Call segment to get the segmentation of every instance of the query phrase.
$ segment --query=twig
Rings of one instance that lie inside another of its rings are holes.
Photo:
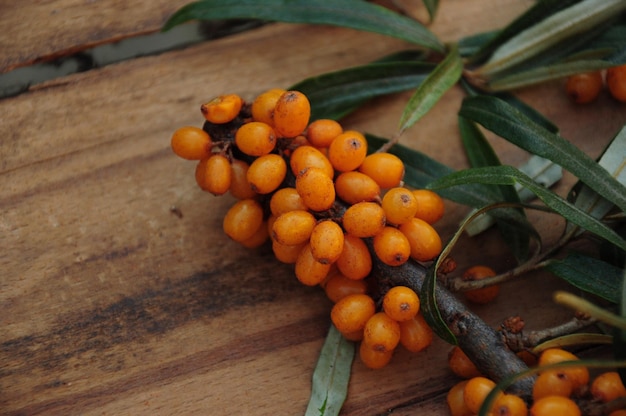
[[[510,349],[517,352],[532,348],[547,340],[573,333],[579,330],[594,324],[596,320],[591,318],[581,319],[574,317],[573,319],[556,326],[539,330],[523,332],[525,331],[517,332],[511,330],[504,324],[501,331],[505,342]]]

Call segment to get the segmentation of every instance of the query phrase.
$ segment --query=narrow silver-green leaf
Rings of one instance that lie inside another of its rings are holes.
[[[626,126],[624,126],[604,152],[599,161],[599,165],[603,167],[622,184],[626,184]],[[580,186],[575,186],[574,202],[576,206],[596,218],[601,219],[613,208],[614,204],[603,198],[592,188],[580,182]],[[569,224],[567,228],[573,228]]]
[[[399,130],[402,131],[410,127],[429,111],[450,88],[455,85],[462,75],[463,67],[463,63],[456,46],[453,46],[444,60],[440,62],[418,88],[406,105],[400,120]]]
[[[190,20],[241,19],[241,18],[296,23],[322,24],[346,27],[354,29],[372,32],[398,38],[443,53],[444,47],[434,34],[423,25],[412,19],[401,15],[379,5],[361,0],[266,0],[262,1],[254,0],[202,0],[185,5],[173,14],[165,24],[163,30],[168,30],[177,25]]]
[[[542,52],[564,40],[581,34],[608,20],[612,19],[626,9],[626,3],[622,0],[584,0],[550,16],[525,30],[501,45],[491,56],[488,62],[477,70],[482,75],[488,77],[508,69]]]
[[[626,241],[610,228],[598,220],[552,192],[535,183],[531,178],[510,166],[498,166],[492,167],[474,168],[456,172],[430,183],[430,189],[436,189],[472,183],[511,185],[519,183],[533,192],[550,208],[561,215],[567,220],[607,240],[623,250],[626,250]]]
[[[579,59],[581,60],[563,62],[546,66],[542,66],[525,71],[502,77],[489,82],[488,85],[490,91],[504,91],[511,90],[544,82],[554,80],[581,73],[597,71],[611,67],[616,65],[613,61],[596,59]]]
[[[506,140],[532,153],[548,159],[568,170],[586,184],[591,187],[599,194],[619,207],[622,211],[626,211],[626,187],[618,181],[606,170],[573,144],[556,134],[547,130],[530,119],[526,115],[500,99],[490,96],[467,97],[463,102],[460,112],[462,116],[477,122]]]
[[[335,327],[331,325],[313,374],[311,395],[305,415],[310,416],[334,416],[338,415],[346,398],[352,363],[355,353],[355,346],[353,342],[346,340]]]
[[[420,85],[434,66],[429,63],[409,61],[384,61],[345,69],[306,79],[288,88],[300,91],[306,94],[311,104],[311,120],[323,118],[340,119],[356,109],[369,99],[378,96],[412,89]]]
[[[528,28],[536,24],[547,17],[571,5],[576,3],[581,0],[545,0],[537,2],[503,29],[497,32],[491,34],[487,37],[483,37],[483,44],[476,44],[477,48],[469,58],[470,62],[475,63],[483,60],[501,45]]]
[[[623,273],[621,269],[603,261],[580,253],[571,253],[562,259],[555,259],[548,262],[546,269],[578,288],[582,290],[603,298],[615,304],[620,302],[619,296],[621,289]]]

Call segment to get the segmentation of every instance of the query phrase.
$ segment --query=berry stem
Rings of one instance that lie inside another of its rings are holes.
[[[525,363],[508,348],[501,335],[468,309],[450,292],[439,285],[436,289],[437,301],[441,315],[458,341],[459,346],[470,358],[482,374],[497,382],[505,378],[529,369]],[[392,286],[401,285],[408,286],[419,294],[426,275],[426,268],[412,259],[400,266],[388,266],[377,260],[376,256],[372,256],[374,262],[373,266],[372,275],[380,284],[386,284]],[[530,398],[532,394],[533,378],[522,378],[512,384],[509,391],[524,398]]]

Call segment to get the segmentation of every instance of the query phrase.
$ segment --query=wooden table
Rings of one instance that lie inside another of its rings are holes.
[[[152,57],[139,58],[47,82],[17,96],[0,101],[0,413],[11,415],[61,414],[102,415],[178,414],[243,415],[302,415],[308,401],[312,371],[329,325],[330,303],[319,289],[298,285],[291,267],[277,263],[269,249],[246,250],[224,236],[220,222],[233,198],[216,198],[197,189],[193,178],[194,164],[177,159],[169,148],[170,135],[178,126],[202,124],[199,104],[218,94],[236,92],[248,99],[271,87],[285,87],[311,75],[367,62],[408,46],[394,39],[334,27],[276,24]],[[156,30],[183,1],[87,2],[70,0],[9,2],[0,0],[0,67],[2,71],[95,45]],[[356,359],[344,415],[395,414],[445,415],[445,393],[456,380],[445,364],[449,346],[438,340],[424,353],[412,355],[400,349],[387,369],[370,371]],[[522,90],[519,95],[561,126],[563,135],[595,157],[626,120],[626,110],[604,94],[593,106],[573,106],[564,96],[561,83]],[[495,326],[509,315],[521,314],[532,329],[555,323],[570,313],[552,304],[550,290],[563,285],[545,273],[505,285],[495,306],[475,310]],[[445,0],[432,30],[445,40],[502,26],[533,3],[528,0]],[[468,166],[457,136],[456,115],[463,94],[455,89],[406,135],[404,142],[455,168]],[[344,121],[345,126],[385,136],[392,134],[410,92],[376,100]],[[501,271],[512,261],[493,231],[464,243],[455,255],[462,267],[478,258]],[[502,140],[488,136],[505,163],[520,164],[527,155]],[[437,227],[445,239],[450,236],[467,209],[448,203],[448,217]],[[555,217],[531,215],[553,239],[561,224]],[[567,174],[557,190],[564,193],[575,180]],[[539,281],[548,287],[538,293],[534,288]]]

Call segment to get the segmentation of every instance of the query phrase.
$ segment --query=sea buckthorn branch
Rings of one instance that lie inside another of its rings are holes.
[[[440,236],[433,226],[444,214],[443,200],[431,190],[412,190],[403,186],[404,164],[398,157],[380,150],[367,155],[367,142],[362,133],[345,129],[335,121],[326,118],[309,123],[310,105],[303,93],[274,89],[261,94],[250,105],[234,95],[226,95],[210,101],[200,108],[206,120],[202,128],[182,127],[172,135],[171,147],[179,157],[197,162],[195,178],[200,188],[215,195],[229,192],[237,200],[224,217],[223,230],[231,239],[251,249],[270,241],[277,260],[294,266],[295,277],[304,285],[321,287],[334,305],[330,313],[333,324],[346,339],[359,342],[359,357],[369,368],[381,368],[391,360],[396,346],[401,345],[411,352],[418,352],[429,346],[434,335],[420,308],[420,296],[427,274],[425,266],[437,258],[442,259],[437,271],[441,280],[455,268],[449,254],[454,242],[443,248]],[[525,336],[521,319],[511,321],[500,331],[493,329],[472,312],[442,284],[434,288],[437,310],[461,349],[489,383],[509,379],[529,368],[515,353],[517,349],[561,333],[578,329],[582,322],[570,323]],[[491,268],[478,265],[465,270],[462,279],[472,281],[463,295],[472,303],[486,303],[496,295],[498,286],[492,284],[521,274],[541,265],[541,245],[537,244],[531,259],[512,271],[498,276]],[[518,395],[529,401],[533,394],[534,378],[521,378],[512,383],[499,408],[521,405]],[[479,401],[474,400],[473,409],[477,410]]]

